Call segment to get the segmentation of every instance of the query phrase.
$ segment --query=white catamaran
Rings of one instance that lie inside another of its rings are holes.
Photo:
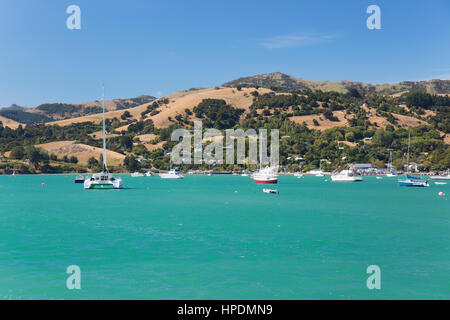
[[[84,182],[84,189],[118,189],[122,188],[123,183],[121,178],[115,178],[112,174],[108,172],[107,167],[106,146],[105,123],[105,117],[104,94],[104,86],[102,86],[102,97],[103,119],[103,165],[102,172],[93,174],[90,178],[87,178]]]

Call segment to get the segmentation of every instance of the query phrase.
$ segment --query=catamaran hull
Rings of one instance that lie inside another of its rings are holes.
[[[122,184],[121,182],[107,183],[98,183],[89,181],[85,181],[84,186],[85,189],[120,189],[122,188]]]

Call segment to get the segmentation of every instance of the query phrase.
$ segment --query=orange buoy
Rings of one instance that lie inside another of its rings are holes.
[[[45,183],[42,183],[42,186],[45,186]]]

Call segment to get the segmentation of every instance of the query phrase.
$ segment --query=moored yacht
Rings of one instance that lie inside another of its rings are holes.
[[[428,181],[423,180],[419,177],[412,176],[408,174],[406,174],[406,179],[397,181],[399,182],[399,186],[416,187],[429,187],[429,185]]]
[[[331,180],[334,182],[356,182],[363,181],[363,180],[362,176],[358,175],[355,174],[353,169],[350,167],[349,169],[343,170],[336,174],[331,175]]]
[[[446,172],[448,173],[445,175],[434,175],[430,176],[430,179],[435,180],[450,180],[450,172]]]
[[[398,176],[396,172],[392,171],[388,173],[387,172],[386,177],[397,177]]]
[[[115,178],[112,174],[108,172],[107,168],[106,147],[105,122],[104,92],[104,87],[102,87],[102,96],[103,118],[103,167],[102,172],[93,174],[92,176],[84,181],[84,189],[120,189],[123,183],[121,178]]]
[[[86,178],[82,175],[78,175],[74,180],[74,183],[84,183],[85,179]]]
[[[145,176],[144,173],[139,172],[135,172],[131,174],[131,177],[143,177]]]
[[[390,153],[388,168],[388,172],[389,171],[386,175],[386,177],[394,177],[398,176],[396,172],[394,170],[393,163],[392,165],[393,156],[392,149],[389,149]]]
[[[276,184],[278,181],[277,171],[277,167],[275,166],[268,166],[264,168],[262,168],[262,137],[260,137],[260,157],[259,155],[260,163],[260,169],[252,174],[252,179],[253,179],[255,183],[264,184]]]
[[[278,181],[277,172],[277,168],[275,167],[268,167],[261,169],[253,174],[252,179],[256,182],[254,183],[267,184],[276,184]]]
[[[181,179],[185,177],[181,174],[179,169],[177,168],[171,168],[167,173],[163,173],[159,174],[160,178],[165,179]]]
[[[115,178],[111,173],[104,171],[102,172],[93,174],[90,179],[85,180],[84,184],[84,188],[87,189],[118,189],[122,188],[122,186],[123,182],[121,178]]]
[[[423,180],[419,177],[417,177],[409,175],[409,160],[411,136],[411,132],[409,131],[408,137],[408,141],[407,162],[407,166],[406,179],[402,180],[398,180],[398,182],[399,186],[414,187],[429,187],[429,185],[428,181]]]

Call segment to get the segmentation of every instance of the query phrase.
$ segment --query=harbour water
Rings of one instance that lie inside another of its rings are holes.
[[[292,176],[279,176],[278,194],[266,194],[261,191],[266,186],[254,184],[250,177],[232,176],[187,176],[181,180],[164,180],[157,176],[136,178],[124,175],[124,190],[83,190],[83,184],[73,184],[74,175],[0,176],[0,299],[450,299],[449,185],[432,185],[428,188],[400,188],[396,178],[377,179],[368,176],[362,183],[332,183],[328,177],[308,176],[300,180]],[[66,285],[66,267],[77,264],[81,270],[81,290],[67,290]],[[369,290],[366,285],[368,265],[378,265],[381,270],[381,290]],[[441,190],[446,196],[437,196]]]

